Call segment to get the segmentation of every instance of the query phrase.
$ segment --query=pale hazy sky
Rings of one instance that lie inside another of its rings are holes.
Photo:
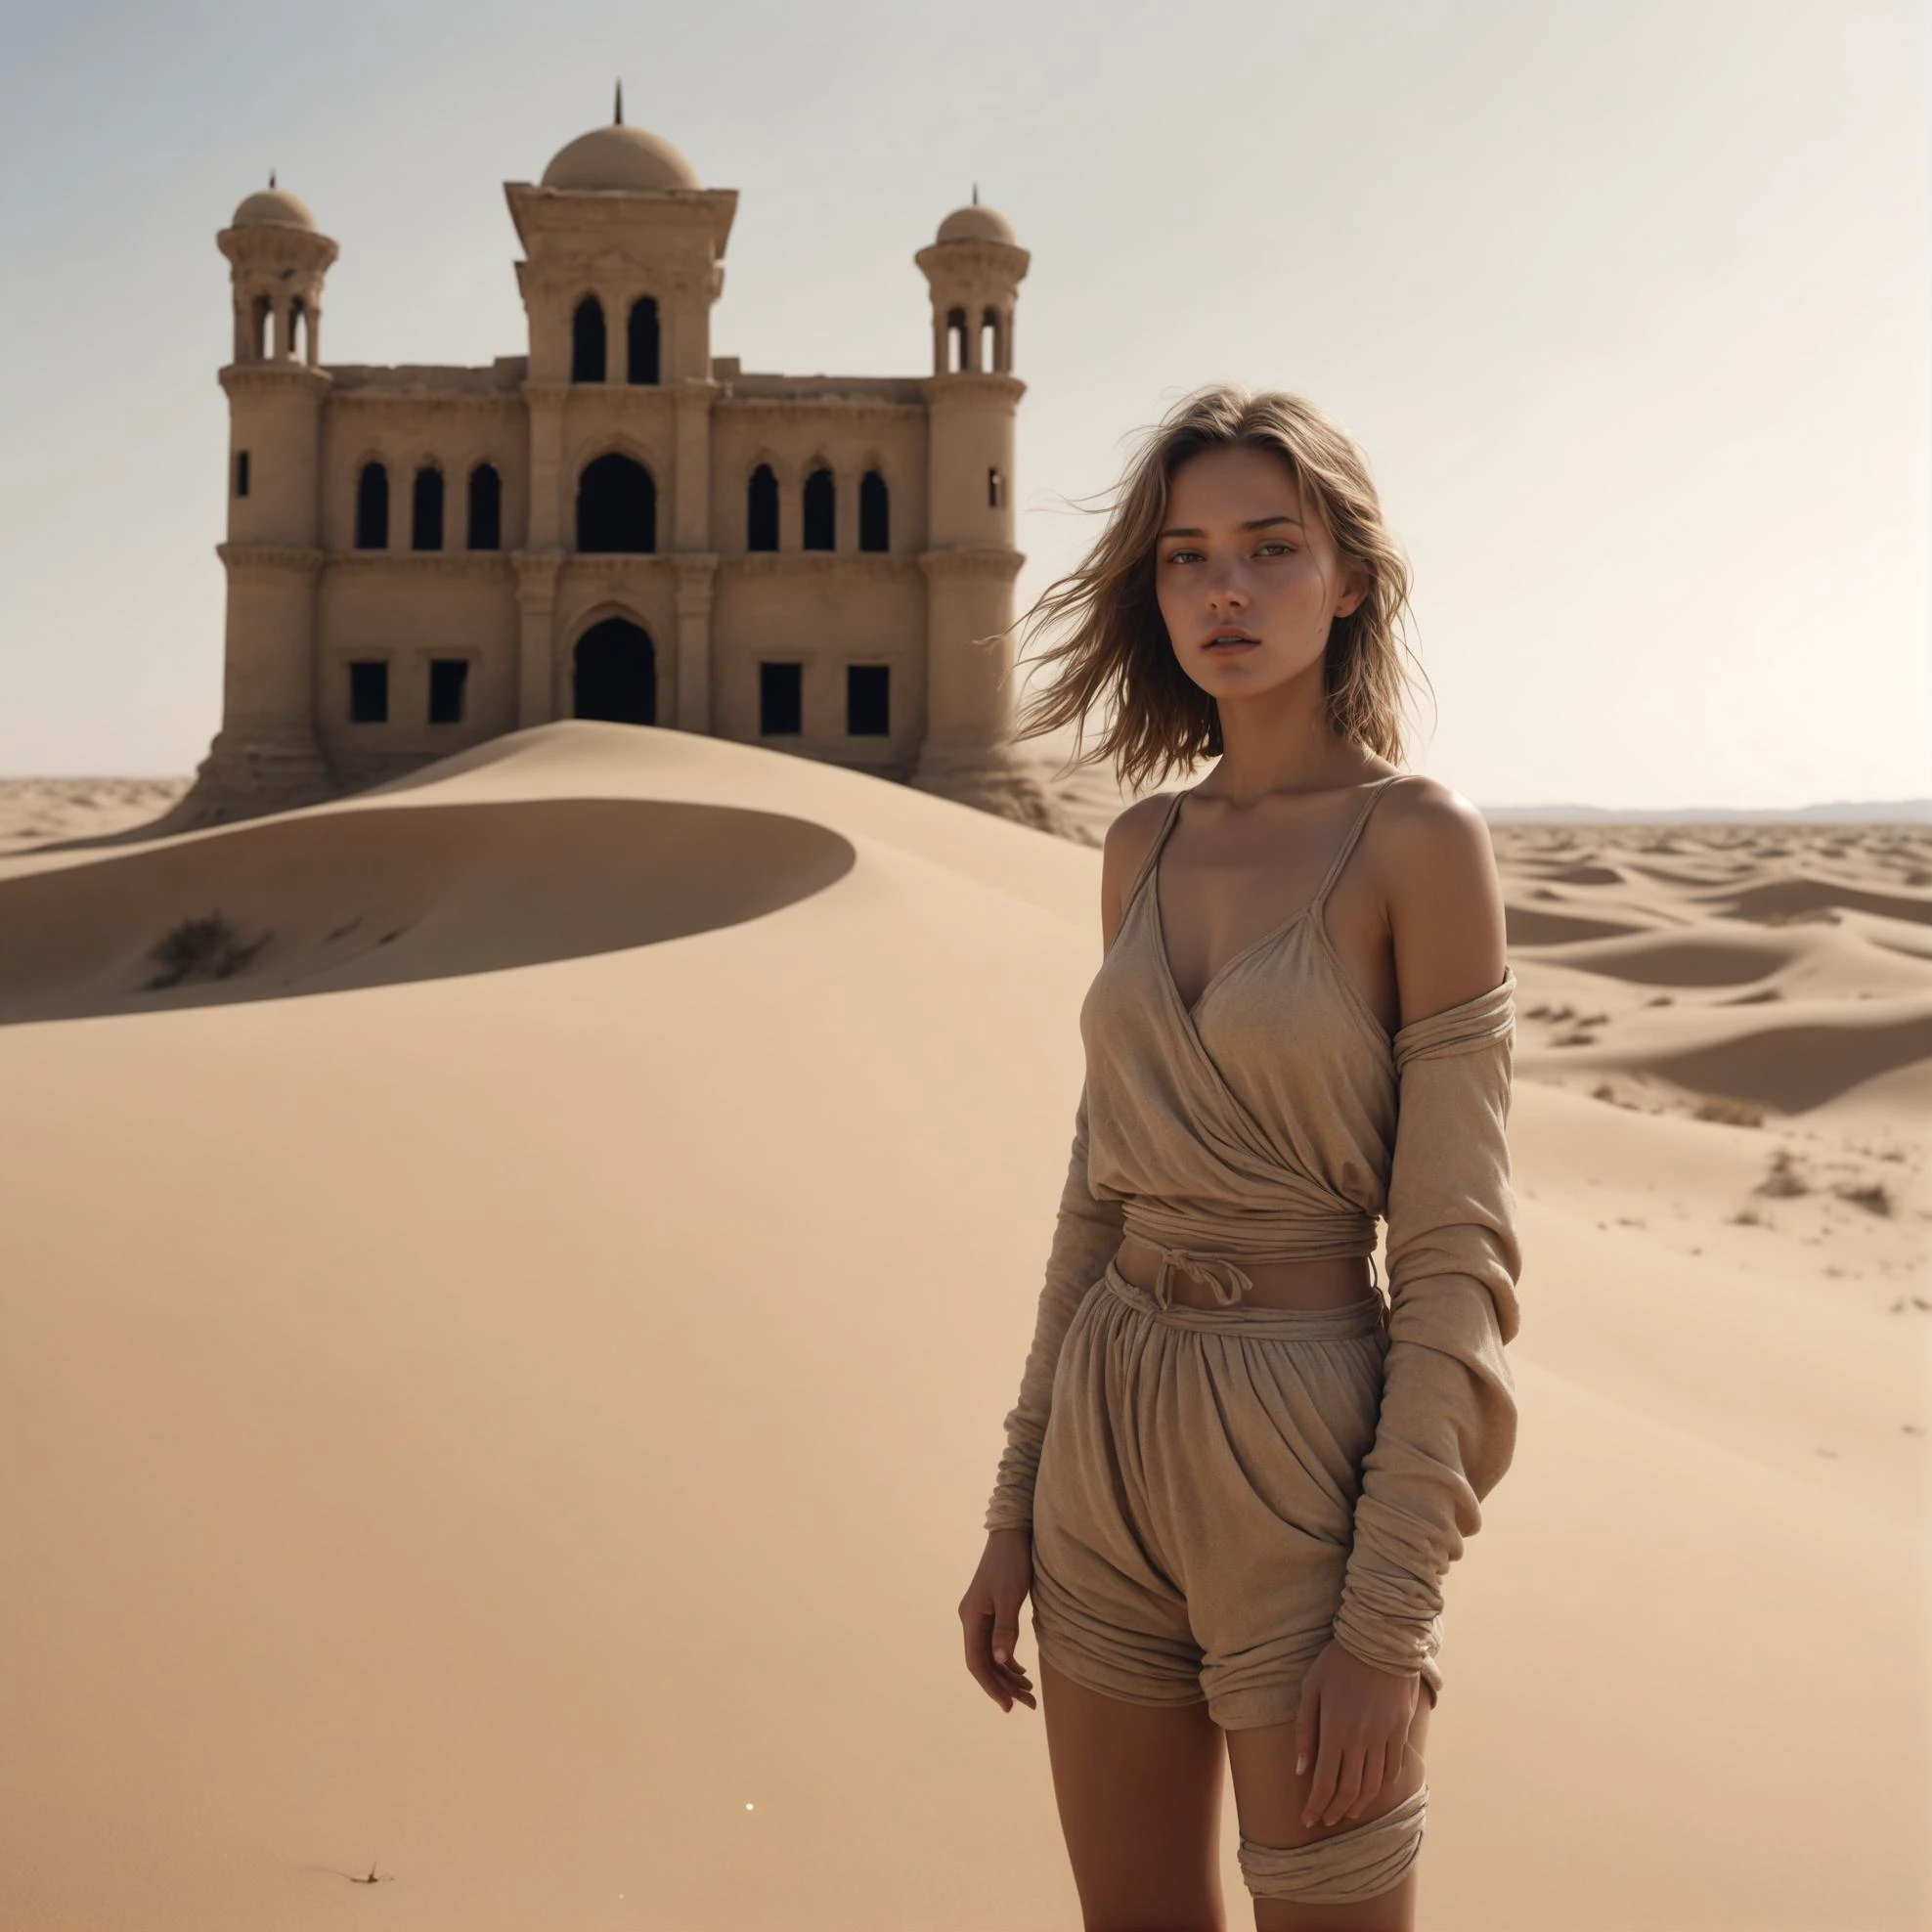
[[[1905,0],[1410,0],[1406,5],[980,0],[969,6],[713,0],[679,10],[594,0],[288,6],[260,0],[76,1],[11,11],[0,36],[0,774],[186,774],[219,723],[228,285],[214,235],[273,165],[340,245],[322,325],[325,361],[483,363],[526,348],[504,181],[536,180],[558,146],[609,117],[612,77],[624,76],[627,119],[669,137],[708,184],[741,192],[712,347],[758,371],[924,374],[931,359],[927,291],[910,256],[976,183],[1033,253],[1016,323],[1023,600],[1075,560],[1096,526],[1061,505],[1114,481],[1133,431],[1206,380],[1287,387],[1314,399],[1362,442],[1417,576],[1415,641],[1436,693],[1412,761],[1484,805],[1763,806],[1932,795],[1926,21]]]

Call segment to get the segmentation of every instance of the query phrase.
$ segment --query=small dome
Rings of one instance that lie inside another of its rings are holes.
[[[616,123],[594,129],[568,144],[551,159],[541,178],[543,187],[570,191],[654,192],[698,189],[702,185],[685,157],[666,140],[640,128]]]
[[[251,226],[291,226],[313,231],[317,227],[312,213],[304,202],[290,193],[276,188],[257,192],[245,197],[237,208],[231,225],[235,227]]]
[[[937,236],[938,242],[990,242],[1017,246],[1016,235],[1006,219],[991,208],[976,202],[953,211],[941,223]]]

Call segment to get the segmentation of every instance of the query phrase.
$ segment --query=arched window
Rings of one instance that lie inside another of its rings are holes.
[[[660,380],[660,329],[657,301],[651,297],[643,297],[635,302],[630,312],[628,329],[628,379],[633,384],[657,384]]]
[[[440,469],[425,464],[417,471],[414,483],[412,509],[412,549],[418,551],[437,551],[443,549],[444,496],[444,480]]]
[[[999,348],[999,319],[995,310],[989,306],[983,311],[981,323],[981,333],[979,368],[983,371],[995,371],[1001,367]]]
[[[252,359],[259,361],[267,358],[270,345],[270,330],[273,308],[272,299],[266,294],[255,297],[251,306],[250,340]]]
[[[473,468],[468,479],[467,547],[472,551],[494,551],[501,549],[501,480],[498,472],[491,463],[481,462]]]
[[[948,349],[948,366],[951,372],[964,371],[967,366],[967,323],[965,310],[955,307],[947,314]]]
[[[303,297],[296,296],[291,299],[290,309],[288,353],[299,364],[307,362],[312,323]]]
[[[587,296],[578,304],[573,317],[572,343],[572,382],[603,382],[606,374],[605,323],[601,305],[594,296]]]
[[[828,467],[818,466],[810,473],[805,484],[803,504],[803,548],[808,550],[831,550],[835,549],[836,499],[834,476]]]
[[[777,479],[768,464],[760,463],[750,478],[747,495],[747,549],[753,551],[774,551],[778,549],[779,499]]]
[[[359,477],[357,492],[355,547],[360,549],[385,549],[388,546],[388,494],[386,470],[380,462],[372,461],[364,465]]]
[[[883,475],[875,469],[866,471],[861,480],[859,495],[859,534],[858,547],[861,551],[886,552],[890,548],[889,519],[889,490]]]
[[[239,498],[248,497],[250,488],[250,454],[246,449],[236,453],[235,469],[235,495]]]
[[[583,552],[651,552],[655,550],[655,485],[648,471],[633,459],[612,452],[588,464],[580,476],[577,497],[577,549]]]
[[[996,509],[1004,506],[1005,495],[1004,479],[1001,470],[994,466],[988,469],[988,507]]]

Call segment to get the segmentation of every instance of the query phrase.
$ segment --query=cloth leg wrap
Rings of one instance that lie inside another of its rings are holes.
[[[1267,1846],[1243,1837],[1239,1846],[1239,1863],[1248,1889],[1256,1897],[1292,1899],[1313,1904],[1346,1904],[1377,1896],[1398,1884],[1418,1857],[1425,1829],[1428,1788],[1427,1783],[1385,1814],[1346,1830],[1292,1848]]]

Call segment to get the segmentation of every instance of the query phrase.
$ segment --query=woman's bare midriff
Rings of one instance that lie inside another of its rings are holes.
[[[1262,1262],[1240,1261],[1240,1265],[1253,1285],[1240,1305],[1294,1310],[1322,1310],[1346,1307],[1378,1295],[1367,1256],[1342,1256],[1294,1261]],[[1137,1239],[1127,1235],[1117,1251],[1116,1263],[1121,1276],[1134,1285],[1152,1292],[1160,1269],[1160,1254]],[[1170,1266],[1167,1279],[1172,1300],[1177,1304],[1209,1309],[1221,1306],[1207,1284]]]

